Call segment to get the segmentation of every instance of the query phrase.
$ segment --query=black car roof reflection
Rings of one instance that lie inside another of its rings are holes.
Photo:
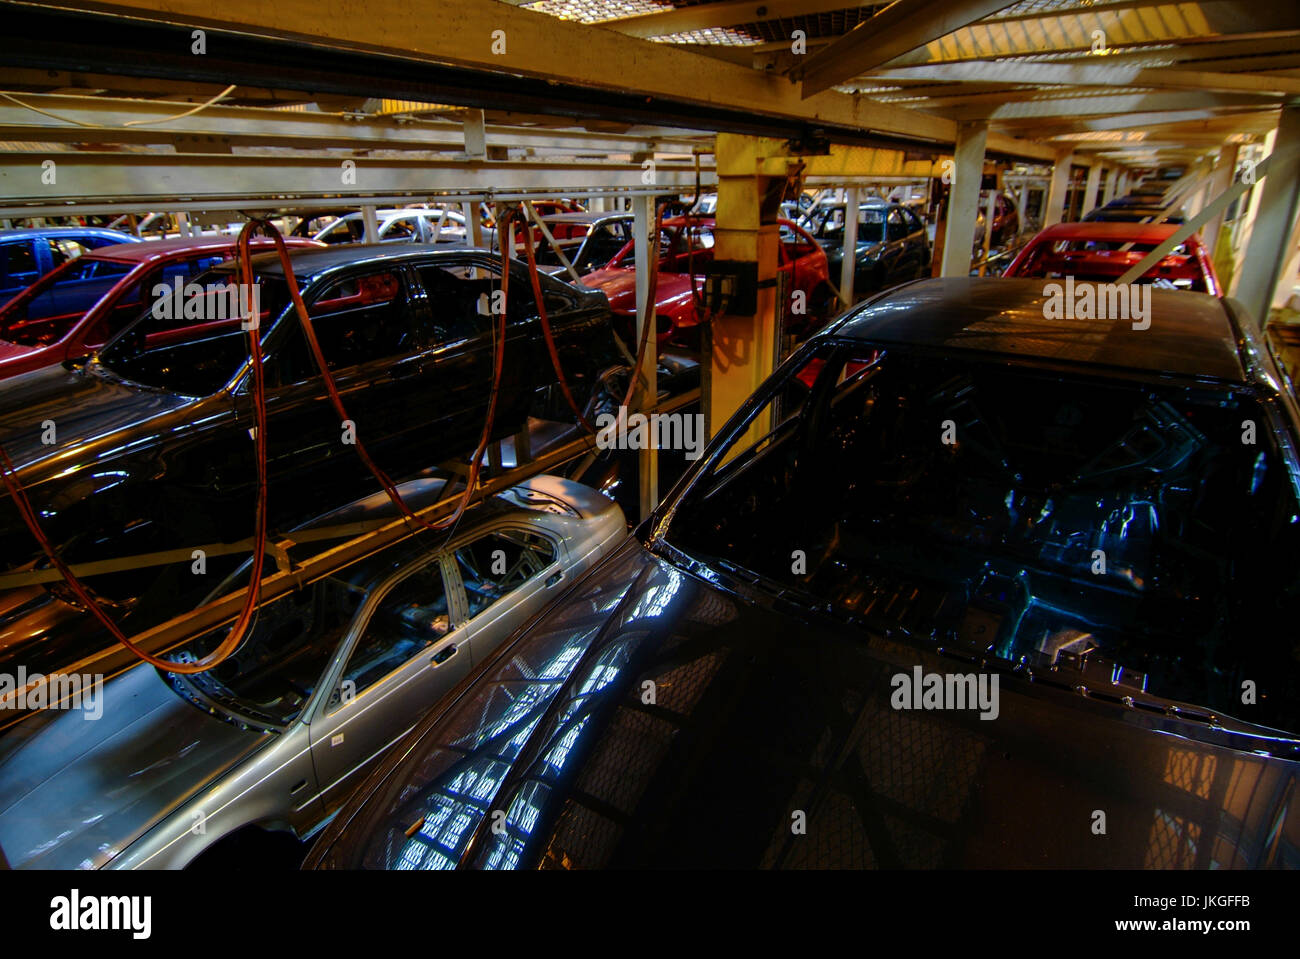
[[[967,350],[1029,360],[1105,366],[1127,370],[1244,383],[1247,379],[1238,347],[1239,334],[1223,303],[1213,295],[1152,288],[1150,327],[1134,330],[1134,319],[1048,319],[1044,316],[1049,284],[1065,285],[1065,279],[972,277],[921,281],[895,289],[849,314],[825,335],[878,343],[950,350]]]

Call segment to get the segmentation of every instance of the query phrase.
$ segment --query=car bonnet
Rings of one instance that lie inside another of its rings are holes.
[[[179,698],[155,669],[142,665],[106,682],[91,708],[48,710],[8,731],[0,747],[0,848],[11,868],[100,868],[208,784],[274,738],[274,734],[242,729],[210,716]]]

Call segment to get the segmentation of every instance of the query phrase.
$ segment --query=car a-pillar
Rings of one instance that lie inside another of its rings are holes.
[[[717,206],[712,269],[706,288],[706,306],[710,306],[716,292],[721,309],[713,316],[704,341],[709,357],[704,364],[703,404],[706,433],[710,438],[773,371],[780,356],[779,278],[779,208],[788,178],[801,169],[801,161],[787,141],[720,132],[716,138]],[[767,432],[769,425],[760,416],[750,427],[751,441]]]

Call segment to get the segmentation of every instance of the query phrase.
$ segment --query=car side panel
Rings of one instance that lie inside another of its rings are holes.
[[[246,763],[175,810],[167,819],[108,863],[109,869],[180,869],[227,836],[248,825],[291,831],[300,836],[308,834],[324,817],[325,811],[319,800],[306,725],[296,721],[283,735],[280,741],[252,757]]]

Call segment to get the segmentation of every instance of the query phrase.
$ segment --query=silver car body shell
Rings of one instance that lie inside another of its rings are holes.
[[[538,476],[501,495],[516,502],[471,521],[441,549],[444,576],[456,566],[450,555],[464,542],[499,528],[525,529],[546,535],[557,547],[555,562],[502,602],[497,602],[344,704],[330,702],[353,645],[387,590],[427,560],[410,561],[370,590],[297,718],[281,730],[267,730],[208,701],[210,715],[178,693],[158,670],[142,665],[103,684],[102,716],[92,723],[80,711],[49,712],[17,727],[0,745],[0,848],[12,868],[181,868],[222,838],[248,825],[307,836],[324,823],[365,769],[489,653],[627,537],[627,527],[620,508],[597,491],[558,477]],[[345,727],[358,760],[326,784],[317,781],[320,756]],[[429,685],[425,656],[451,644],[468,644],[475,661]],[[401,688],[432,691],[396,718],[385,715],[385,706],[402,705]],[[332,521],[349,521],[383,499],[382,493],[329,515]],[[423,480],[424,499],[439,493],[442,481]]]

